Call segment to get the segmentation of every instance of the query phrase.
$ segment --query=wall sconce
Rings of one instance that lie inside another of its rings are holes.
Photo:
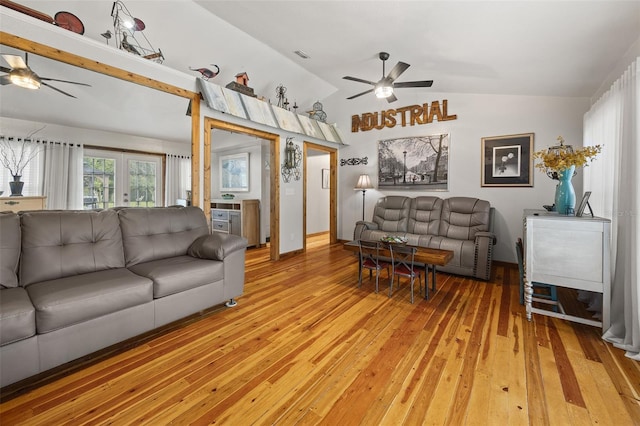
[[[367,189],[373,189],[373,186],[371,182],[370,177],[366,174],[361,174],[359,178],[354,190],[358,190],[362,191],[363,199],[362,216],[362,220],[365,221],[365,194]]]
[[[300,170],[300,166],[302,155],[300,147],[293,143],[293,138],[289,136],[286,140],[284,155],[284,162],[282,165],[281,172],[285,183],[290,182],[292,176],[296,180],[300,180],[301,175]]]

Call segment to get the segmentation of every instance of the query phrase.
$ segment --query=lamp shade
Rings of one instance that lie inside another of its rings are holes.
[[[357,183],[354,189],[355,190],[363,190],[372,189],[373,187],[369,175],[365,174],[361,174],[363,175],[360,175]]]

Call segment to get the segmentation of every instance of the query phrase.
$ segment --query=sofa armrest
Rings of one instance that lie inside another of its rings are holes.
[[[357,221],[356,224],[354,231],[354,235],[353,240],[359,240],[361,237],[363,231],[368,230],[376,230],[378,229],[378,225],[376,223],[367,221]]]
[[[222,261],[228,256],[235,252],[246,249],[247,245],[247,241],[245,238],[231,234],[227,234],[215,232],[209,235],[205,235],[198,238],[192,243],[187,252],[189,256],[203,259],[218,260]]]
[[[491,276],[492,254],[494,246],[496,242],[496,238],[494,234],[490,232],[477,232],[475,236],[475,252],[474,273],[474,277],[485,280],[489,280]]]

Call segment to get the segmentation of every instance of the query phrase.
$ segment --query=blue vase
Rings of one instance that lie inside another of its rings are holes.
[[[555,199],[555,207],[557,212],[561,215],[575,215],[575,206],[576,200],[575,191],[571,180],[575,171],[575,166],[569,166],[571,167],[558,172],[558,176],[559,182],[556,188]]]

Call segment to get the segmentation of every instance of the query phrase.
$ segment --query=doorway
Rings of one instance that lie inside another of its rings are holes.
[[[304,204],[303,208],[304,216],[304,228],[303,251],[307,250],[307,234],[315,234],[317,230],[312,223],[308,224],[310,209],[320,208],[325,211],[312,213],[319,221],[328,221],[328,244],[337,244],[337,149],[305,141],[303,149],[304,167]],[[310,173],[315,174],[310,177]]]
[[[88,209],[104,209],[118,206],[151,207],[162,205],[162,160],[161,156],[93,149],[85,149],[83,164],[83,208]]]

